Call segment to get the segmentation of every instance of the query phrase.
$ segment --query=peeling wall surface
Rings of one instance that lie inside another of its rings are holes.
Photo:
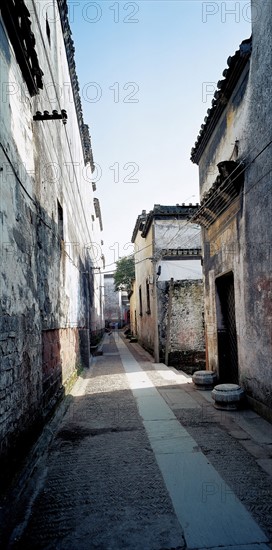
[[[205,295],[205,314],[209,367],[218,371],[222,381],[239,382],[247,392],[251,404],[272,419],[272,373],[271,369],[272,333],[271,284],[271,246],[272,238],[271,221],[272,209],[271,180],[272,159],[271,150],[271,95],[272,83],[271,68],[272,34],[272,5],[270,0],[258,0],[254,5],[253,29],[251,57],[236,83],[235,88],[207,144],[199,161],[200,187],[202,199],[210,188],[218,174],[217,164],[223,161],[244,162],[244,181],[239,193],[232,198],[227,209],[222,208],[208,228],[203,228],[203,239]],[[222,205],[224,199],[222,190]]]
[[[155,219],[155,250],[160,251],[164,249],[173,249],[200,248],[201,246],[200,229],[198,225],[189,223],[185,216],[185,219]]]
[[[50,19],[46,24],[47,3],[28,1],[29,19],[35,40],[35,49],[43,75],[43,87],[38,94],[30,95],[18,61],[15,56],[6,25],[0,17],[1,108],[0,117],[1,134],[0,138],[1,266],[0,356],[1,360],[0,411],[0,449],[3,462],[9,460],[10,470],[14,461],[34,438],[64,391],[65,386],[79,367],[89,366],[89,350],[92,331],[102,331],[103,297],[96,292],[102,285],[101,277],[95,268],[102,267],[100,244],[100,224],[94,209],[91,164],[84,159],[78,116],[69,70],[57,2],[50,3]],[[37,111],[54,110],[67,112],[67,125],[62,120],[32,120]]]
[[[202,279],[193,281],[183,280],[174,280],[173,287],[172,298],[170,291],[170,282],[160,282],[158,286],[159,298],[159,325],[160,335],[161,355],[164,357],[167,345],[167,332],[169,337],[168,350],[168,364],[181,369],[190,374],[205,367],[204,314],[203,285]]]
[[[244,298],[245,317],[242,324],[243,330],[240,346],[241,382],[250,396],[265,404],[272,412],[272,366],[271,362],[272,350],[272,234],[271,220],[272,216],[272,154],[271,133],[272,111],[272,75],[271,70],[272,52],[272,3],[268,0],[259,0],[254,4],[258,10],[259,16],[253,23],[253,44],[249,84],[251,92],[249,110],[249,133],[247,137],[248,149],[248,168],[246,172],[244,197],[245,203],[244,209],[245,241],[243,256]]]

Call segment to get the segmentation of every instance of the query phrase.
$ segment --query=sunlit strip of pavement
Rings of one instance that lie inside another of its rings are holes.
[[[268,539],[246,509],[223,479],[209,462],[207,458],[200,450],[196,442],[181,425],[170,408],[154,386],[147,374],[140,366],[121,339],[115,334],[115,340],[128,381],[130,387],[136,400],[149,440],[162,474],[177,516],[183,530],[188,549],[205,550],[203,549],[222,550],[270,550],[267,545]]]

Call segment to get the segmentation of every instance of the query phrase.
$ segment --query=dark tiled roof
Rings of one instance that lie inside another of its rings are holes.
[[[191,158],[192,162],[198,164],[203,152],[218,121],[228,102],[240,76],[247,64],[251,55],[252,37],[243,41],[234,55],[229,57],[227,61],[228,67],[222,72],[224,79],[217,82],[217,89],[214,95],[211,108],[207,110],[207,115],[204,120],[195,144],[191,151]]]
[[[93,200],[94,204],[94,208],[96,216],[99,220],[100,227],[101,231],[103,230],[102,217],[101,212],[99,199],[98,198],[94,198]]]
[[[1,14],[19,66],[21,70],[31,96],[33,96],[39,93],[39,89],[43,89],[43,72],[40,66],[35,46],[36,44],[36,40],[31,28],[32,23],[31,22],[30,13],[23,0],[19,2],[9,2],[7,1],[1,2]]]
[[[88,126],[84,122],[83,118],[79,84],[76,69],[75,61],[74,57],[75,51],[74,43],[72,39],[72,33],[68,18],[68,11],[67,0],[58,0],[58,4],[66,52],[74,99],[80,134],[85,164],[90,163],[92,171],[94,171],[93,154],[92,156],[91,140]]]
[[[138,231],[142,231],[147,217],[145,210],[137,218],[134,228],[131,240],[134,244]]]
[[[180,205],[168,206],[158,205],[154,205],[154,208],[148,214],[144,211],[138,216],[133,232],[132,238],[132,242],[134,242],[136,238],[138,231],[140,231],[143,238],[145,238],[149,230],[152,223],[153,219],[166,219],[164,218],[173,219],[184,219],[188,220],[191,216],[195,214],[199,207],[199,205],[193,205],[191,204],[187,205],[184,204]]]

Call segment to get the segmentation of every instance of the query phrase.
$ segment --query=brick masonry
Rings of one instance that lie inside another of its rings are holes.
[[[48,36],[44,12],[37,3],[37,10],[31,11],[30,19],[38,60],[44,74],[44,86],[37,95],[29,96],[24,78],[9,40],[8,33],[0,15],[0,50],[1,72],[0,101],[0,205],[0,251],[1,255],[0,282],[1,287],[0,326],[0,481],[4,482],[40,432],[45,419],[52,413],[67,384],[80,368],[89,366],[90,346],[90,335],[101,334],[102,282],[101,275],[94,274],[93,265],[102,267],[99,220],[95,215],[90,165],[86,167],[78,121],[80,105],[75,106],[60,17],[57,11],[50,19],[50,32],[51,50],[48,49]],[[59,98],[47,93],[47,83],[61,93],[61,108],[67,110],[67,126],[63,125],[61,120],[35,121],[32,116],[38,111],[60,109]],[[66,25],[66,39],[70,31]],[[57,1],[53,8],[58,10]]]
[[[172,304],[170,320],[168,316],[170,282],[159,283],[160,303],[159,313],[160,325],[161,353],[164,358],[167,335],[167,326],[170,321],[169,346],[169,365],[175,366],[184,370],[189,373],[205,368],[204,315],[203,290],[203,284],[201,280],[194,280],[175,281],[173,287]]]

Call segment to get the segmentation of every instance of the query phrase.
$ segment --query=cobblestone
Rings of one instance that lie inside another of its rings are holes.
[[[88,375],[85,395],[76,395],[49,448],[46,460],[47,475],[32,507],[26,528],[14,533],[10,548],[49,549],[53,548],[64,549],[139,549],[184,548],[183,533],[174,513],[171,501],[150,446],[134,400],[128,387],[119,357],[97,357],[91,374]],[[112,343],[111,348],[116,351]]]
[[[175,514],[171,499],[152,449],[113,339],[107,336],[103,356],[95,358],[92,367],[74,387],[67,412],[58,423],[49,445],[44,448],[25,491],[14,505],[9,529],[5,531],[6,539],[2,541],[2,547],[10,549],[81,550],[183,550],[187,548],[183,530]],[[180,423],[195,440],[198,447],[222,477],[222,486],[216,488],[226,502],[229,496],[226,486],[230,487],[271,541],[272,537],[272,479],[257,462],[257,456],[263,456],[266,461],[271,448],[250,439],[249,435],[235,423],[236,416],[223,415],[213,411],[211,403],[193,387],[188,377],[183,378],[173,370],[173,376],[153,364],[148,355],[138,344],[125,343],[173,411]],[[251,443],[255,448],[255,455],[244,447],[244,443]],[[180,389],[184,398],[179,409],[179,393]],[[209,507],[209,494],[205,494],[206,501]]]

